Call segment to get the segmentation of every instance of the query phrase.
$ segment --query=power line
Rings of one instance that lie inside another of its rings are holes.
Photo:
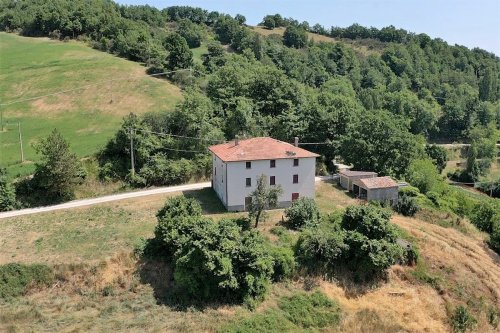
[[[206,139],[199,137],[194,137],[188,136],[178,135],[167,133],[157,132],[148,130],[140,129],[134,129],[137,131],[150,133],[155,134],[161,136],[168,136],[180,138],[192,139],[196,139],[201,141],[214,142],[223,142],[223,140],[216,140]]]
[[[143,78],[145,75],[131,75],[131,76],[115,79],[105,80],[94,83],[66,90],[64,90],[34,97],[16,100],[5,103],[0,104],[0,106],[6,106],[23,102],[30,101],[42,98],[58,95],[79,90],[102,84],[111,82],[131,79],[138,78]],[[146,74],[146,76],[154,77],[157,76],[165,75],[181,71],[192,71],[189,69],[181,69],[177,70],[165,72],[152,74]]]
[[[308,142],[304,143],[299,142],[298,145],[329,145],[333,143],[334,142],[327,143],[329,142],[325,142],[311,143]]]

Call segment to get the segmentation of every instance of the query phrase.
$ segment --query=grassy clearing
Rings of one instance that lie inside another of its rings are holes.
[[[337,39],[330,37],[314,33],[308,32],[308,37],[316,42],[320,42],[335,43],[342,42],[349,45],[356,51],[365,56],[373,54],[381,54],[386,45],[385,43],[374,40],[369,39],[361,40],[357,40]],[[281,27],[270,30],[260,26],[249,27],[254,31],[265,36],[273,35],[273,34],[281,36],[285,33],[285,28]]]
[[[191,49],[191,50],[193,53],[193,59],[196,65],[197,64],[202,65],[203,61],[202,55],[203,57],[203,55],[208,53],[208,48],[205,42],[200,47]]]
[[[60,95],[10,105],[2,107],[5,121],[9,123],[4,132],[0,132],[0,165],[7,166],[11,176],[29,174],[33,169],[33,163],[37,158],[31,144],[50,133],[53,128],[58,128],[69,141],[73,150],[81,157],[93,154],[111,137],[119,126],[123,117],[131,112],[140,114],[150,111],[170,111],[182,97],[180,89],[166,81],[145,76],[145,67],[140,65],[91,48],[79,42],[74,41],[68,42],[53,41],[45,38],[29,38],[0,32],[0,99],[1,103],[39,96],[112,79],[119,80]],[[20,155],[17,122],[21,123],[26,163],[20,164]]]
[[[239,306],[220,306],[180,309],[158,296],[171,287],[171,269],[164,263],[140,263],[130,254],[141,238],[151,237],[156,224],[155,215],[168,196],[181,194],[173,193],[128,200],[91,207],[2,220],[0,227],[0,264],[11,262],[32,263],[44,263],[55,268],[57,282],[49,287],[31,291],[25,296],[0,304],[0,330],[39,331],[141,331],[146,327],[151,331],[241,331],[279,327],[281,331],[296,332],[305,330],[308,324],[338,312],[315,309],[315,313],[306,310],[307,306],[295,306],[283,305],[283,300],[288,300],[295,295],[311,294],[311,290],[319,290],[341,309],[342,315],[338,326],[327,324],[326,332],[450,332],[449,319],[450,311],[464,303],[478,320],[477,332],[494,331],[488,321],[499,305],[500,276],[499,257],[484,244],[481,233],[464,234],[452,228],[446,228],[417,219],[394,215],[393,222],[418,244],[423,262],[415,268],[395,266],[390,269],[387,282],[370,289],[358,290],[355,285],[351,286],[332,281],[308,277],[273,285],[265,301],[253,312]],[[323,212],[333,212],[357,201],[331,183],[321,182],[316,185],[317,201]],[[276,242],[291,242],[298,233],[277,226],[284,211],[275,209],[259,228],[265,236]],[[210,189],[183,193],[200,200],[205,214],[216,219],[239,216],[246,213],[226,213]],[[310,325],[309,330],[319,330],[318,325]],[[292,319],[306,322],[300,324]]]

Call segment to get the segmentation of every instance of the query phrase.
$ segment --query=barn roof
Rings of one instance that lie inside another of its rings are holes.
[[[339,172],[339,173],[348,177],[361,176],[376,176],[377,174],[376,172],[366,171],[359,171],[347,170],[343,170]]]
[[[285,142],[267,137],[257,137],[255,138],[240,140],[237,144],[233,141],[209,147],[209,150],[223,161],[225,162],[244,161],[261,160],[282,159],[318,157],[319,155]]]
[[[355,181],[355,184],[366,189],[388,188],[394,187],[398,187],[398,184],[391,178],[386,176],[384,177],[365,178]]]

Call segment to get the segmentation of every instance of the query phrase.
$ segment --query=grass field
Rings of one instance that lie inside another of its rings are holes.
[[[363,40],[347,40],[337,39],[330,37],[314,33],[308,32],[308,37],[316,42],[323,42],[334,43],[343,42],[351,46],[355,50],[361,54],[367,56],[373,54],[380,54],[384,49],[386,44],[382,42],[374,40],[367,39]],[[282,36],[285,32],[285,28],[281,27],[270,30],[265,28],[261,26],[255,26],[250,29],[260,34],[267,36],[274,34]]]
[[[392,221],[418,242],[423,263],[415,268],[395,266],[390,269],[388,280],[380,285],[363,291],[335,280],[331,281],[316,278],[312,280],[301,278],[273,285],[265,301],[253,313],[241,306],[217,305],[205,308],[192,307],[179,309],[173,304],[159,302],[155,295],[171,287],[171,270],[163,263],[150,264],[139,262],[129,254],[141,238],[151,237],[156,223],[155,214],[167,198],[180,192],[127,200],[90,207],[1,220],[0,229],[0,265],[10,262],[44,263],[54,267],[63,280],[49,288],[32,290],[26,295],[7,302],[0,301],[0,330],[23,331],[127,331],[189,332],[198,331],[212,332],[234,321],[259,319],[275,309],[280,298],[303,292],[312,285],[339,304],[342,310],[342,319],[339,327],[328,327],[325,332],[449,332],[449,311],[459,304],[464,304],[478,312],[478,324],[474,332],[493,332],[487,317],[488,311],[499,307],[500,274],[499,257],[486,247],[480,233],[464,234],[453,228],[446,228],[417,219],[394,216]],[[358,202],[330,183],[323,182],[316,184],[317,202],[323,212],[332,212]],[[205,214],[216,219],[241,215],[246,213],[226,213],[211,189],[182,193],[200,199]],[[283,210],[276,210],[258,227],[264,235],[275,241],[270,231],[281,219]],[[296,237],[296,232],[288,231],[291,237]],[[292,332],[301,330],[287,329]]]
[[[117,80],[60,95],[2,106],[4,121],[8,123],[4,132],[0,132],[0,165],[6,166],[11,176],[28,174],[33,168],[32,162],[38,159],[31,145],[57,127],[71,144],[72,150],[82,157],[95,153],[113,134],[120,124],[123,117],[131,112],[141,114],[150,111],[171,110],[182,97],[180,89],[166,81],[149,77],[145,73],[145,67],[140,65],[91,48],[80,42],[73,41],[67,42],[54,41],[44,38],[33,38],[21,37],[14,34],[0,33],[0,103],[7,104],[11,102],[84,86],[112,79]],[[17,126],[17,122],[21,122],[22,136],[26,162],[20,165],[20,150]]]

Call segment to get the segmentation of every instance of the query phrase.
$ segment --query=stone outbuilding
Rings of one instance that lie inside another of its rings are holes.
[[[392,178],[388,177],[374,177],[372,178],[366,178],[355,180],[353,183],[353,192],[358,198],[367,200],[368,201],[375,201],[388,202],[392,205],[394,205],[398,202],[399,192],[399,185]]]
[[[339,172],[339,182],[341,187],[347,190],[352,191],[353,191],[353,182],[360,179],[377,177],[377,173],[376,172],[364,171],[343,170]]]

